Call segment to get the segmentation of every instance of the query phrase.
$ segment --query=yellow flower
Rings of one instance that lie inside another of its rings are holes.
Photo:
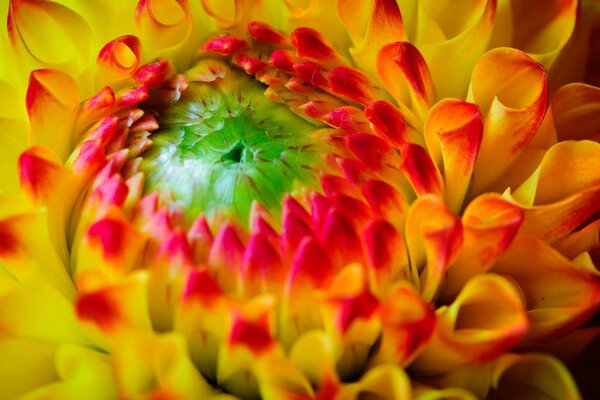
[[[600,331],[591,320],[600,305],[599,241],[600,227],[600,160],[598,60],[590,41],[600,29],[600,9],[596,1],[430,0],[147,0],[116,2],[73,0],[10,0],[2,11],[7,24],[0,41],[0,194],[0,398],[5,399],[404,399],[546,398],[575,399],[594,394],[583,374],[570,374]]]

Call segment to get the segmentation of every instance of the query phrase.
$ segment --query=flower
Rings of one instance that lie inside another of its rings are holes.
[[[7,29],[1,43],[5,61],[0,65],[2,166],[0,212],[0,398],[111,398],[184,399],[544,398],[575,399],[586,393],[585,378],[569,372],[599,332],[590,320],[600,305],[598,258],[600,187],[598,124],[597,54],[588,45],[598,31],[600,11],[594,1],[552,0],[542,7],[535,2],[483,0],[458,2],[398,1],[197,1],[145,0],[118,3],[37,0],[11,0],[6,10]]]

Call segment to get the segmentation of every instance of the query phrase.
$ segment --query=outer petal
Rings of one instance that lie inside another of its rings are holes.
[[[416,34],[415,42],[430,68],[434,84],[439,98],[452,97],[464,97],[468,88],[469,76],[474,64],[487,47],[492,33],[496,8],[496,0],[475,0],[462,2],[421,0],[419,4],[419,21]],[[460,57],[455,56],[460,53]]]
[[[546,107],[547,95],[546,74],[543,67],[518,50],[505,48],[499,48],[490,51],[483,55],[474,67],[468,99],[478,105],[485,116],[483,139],[474,171],[473,193],[479,193],[484,190],[506,171],[530,141],[541,123]]]
[[[554,241],[568,234],[596,212],[600,207],[600,172],[596,167],[600,161],[600,144],[589,141],[568,141],[556,144],[545,155],[536,171],[518,188],[512,197],[524,206],[525,218],[521,232],[538,236],[550,242]],[[563,168],[566,164],[570,168]]]
[[[75,81],[67,75],[57,70],[46,69],[33,71],[30,76],[29,84],[26,101],[27,111],[29,117],[31,142],[35,144],[43,145],[51,149],[64,161],[70,153],[74,144],[72,129],[79,101],[78,87]]]
[[[407,214],[405,234],[411,263],[413,278],[423,297],[427,301],[433,300],[437,294],[448,267],[455,256],[462,243],[463,237],[461,221],[449,211],[440,199],[431,195],[427,195],[420,198],[413,203]]]
[[[494,364],[492,390],[488,398],[493,399],[529,399],[540,396],[550,399],[571,399],[575,400],[581,399],[575,383],[564,365],[552,357],[539,354],[525,354],[521,355],[507,354],[498,359]]]
[[[382,47],[391,42],[403,41],[407,40],[403,27],[402,16],[395,0],[386,0],[366,1],[362,0],[358,2],[346,0],[339,0],[337,4],[337,11],[352,40],[354,47],[350,48],[350,53],[360,69],[372,77],[376,77],[376,64],[377,54]]]
[[[480,111],[474,104],[452,99],[445,99],[436,104],[431,110],[425,123],[424,134],[428,149],[440,170],[444,171],[445,199],[450,209],[456,212],[460,209],[470,181],[472,172],[482,139],[483,123]]]
[[[3,172],[0,176],[0,194],[14,194],[18,192],[18,188],[17,159],[20,153],[25,150],[29,143],[24,108],[20,101],[17,90],[12,84],[0,79],[0,108],[0,144],[0,168]]]
[[[52,1],[10,0],[7,24],[7,29],[11,43],[18,57],[24,62],[26,70],[48,66],[57,67],[74,76],[78,76],[88,64],[92,45],[92,32],[86,21],[78,14],[69,8]]]
[[[496,357],[518,343],[527,329],[527,318],[519,291],[509,280],[497,275],[478,275],[469,282],[450,306],[438,309],[438,324],[432,340],[412,365],[416,370],[431,373],[446,372],[458,366],[487,361]]]
[[[523,221],[523,211],[497,194],[486,194],[478,197],[468,205],[462,218],[462,222],[464,230],[464,242],[456,258],[448,270],[445,284],[443,288],[442,297],[446,300],[453,298],[469,280],[476,275],[487,271],[511,243]]]
[[[385,364],[371,370],[364,375],[359,382],[347,385],[342,388],[339,398],[346,399],[356,399],[373,397],[388,400],[406,400],[411,399],[411,392],[410,381],[406,373],[398,367],[392,364]]]
[[[560,52],[570,39],[576,23],[577,15],[577,1],[571,0],[552,0],[544,3],[544,7],[540,8],[535,1],[513,1],[499,2],[499,8],[509,8],[511,13],[499,11],[497,25],[510,34],[510,41],[494,41],[496,46],[508,45],[525,51],[534,59],[544,65],[547,69],[551,68]]]
[[[530,322],[530,327],[527,333],[526,340],[533,340],[559,334],[572,329],[582,323],[595,312],[600,304],[600,276],[596,270],[571,263],[543,241],[535,237],[519,235],[490,271],[508,275],[520,286],[526,300],[526,306]]]
[[[546,115],[551,117],[551,125],[554,127],[558,141],[588,139],[600,142],[600,122],[596,117],[600,111],[600,88],[580,83],[573,83],[561,87],[553,96],[549,111]]]

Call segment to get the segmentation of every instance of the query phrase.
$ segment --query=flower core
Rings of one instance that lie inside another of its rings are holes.
[[[168,105],[164,110],[159,110],[158,121],[160,128],[151,135],[152,147],[143,154],[142,168],[147,178],[145,188],[146,192],[170,190],[191,219],[202,212],[208,215],[217,210],[236,216],[242,221],[247,221],[252,201],[257,201],[272,210],[278,209],[284,194],[290,192],[296,182],[312,187],[318,184],[314,166],[318,163],[323,146],[314,125],[296,115],[287,106],[269,101],[264,95],[265,86],[242,73],[231,70],[227,77],[210,82],[192,82],[176,103]]]

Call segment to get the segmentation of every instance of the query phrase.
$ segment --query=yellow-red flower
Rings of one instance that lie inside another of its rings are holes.
[[[595,1],[464,0],[458,1],[400,0],[147,0],[115,2],[72,0],[10,0],[2,10],[7,24],[0,40],[0,194],[0,398],[47,399],[448,399],[577,399],[595,393],[585,368],[576,367],[600,332],[591,320],[600,305],[599,241],[600,183],[600,101],[598,52],[591,43],[600,31],[600,8]]]

